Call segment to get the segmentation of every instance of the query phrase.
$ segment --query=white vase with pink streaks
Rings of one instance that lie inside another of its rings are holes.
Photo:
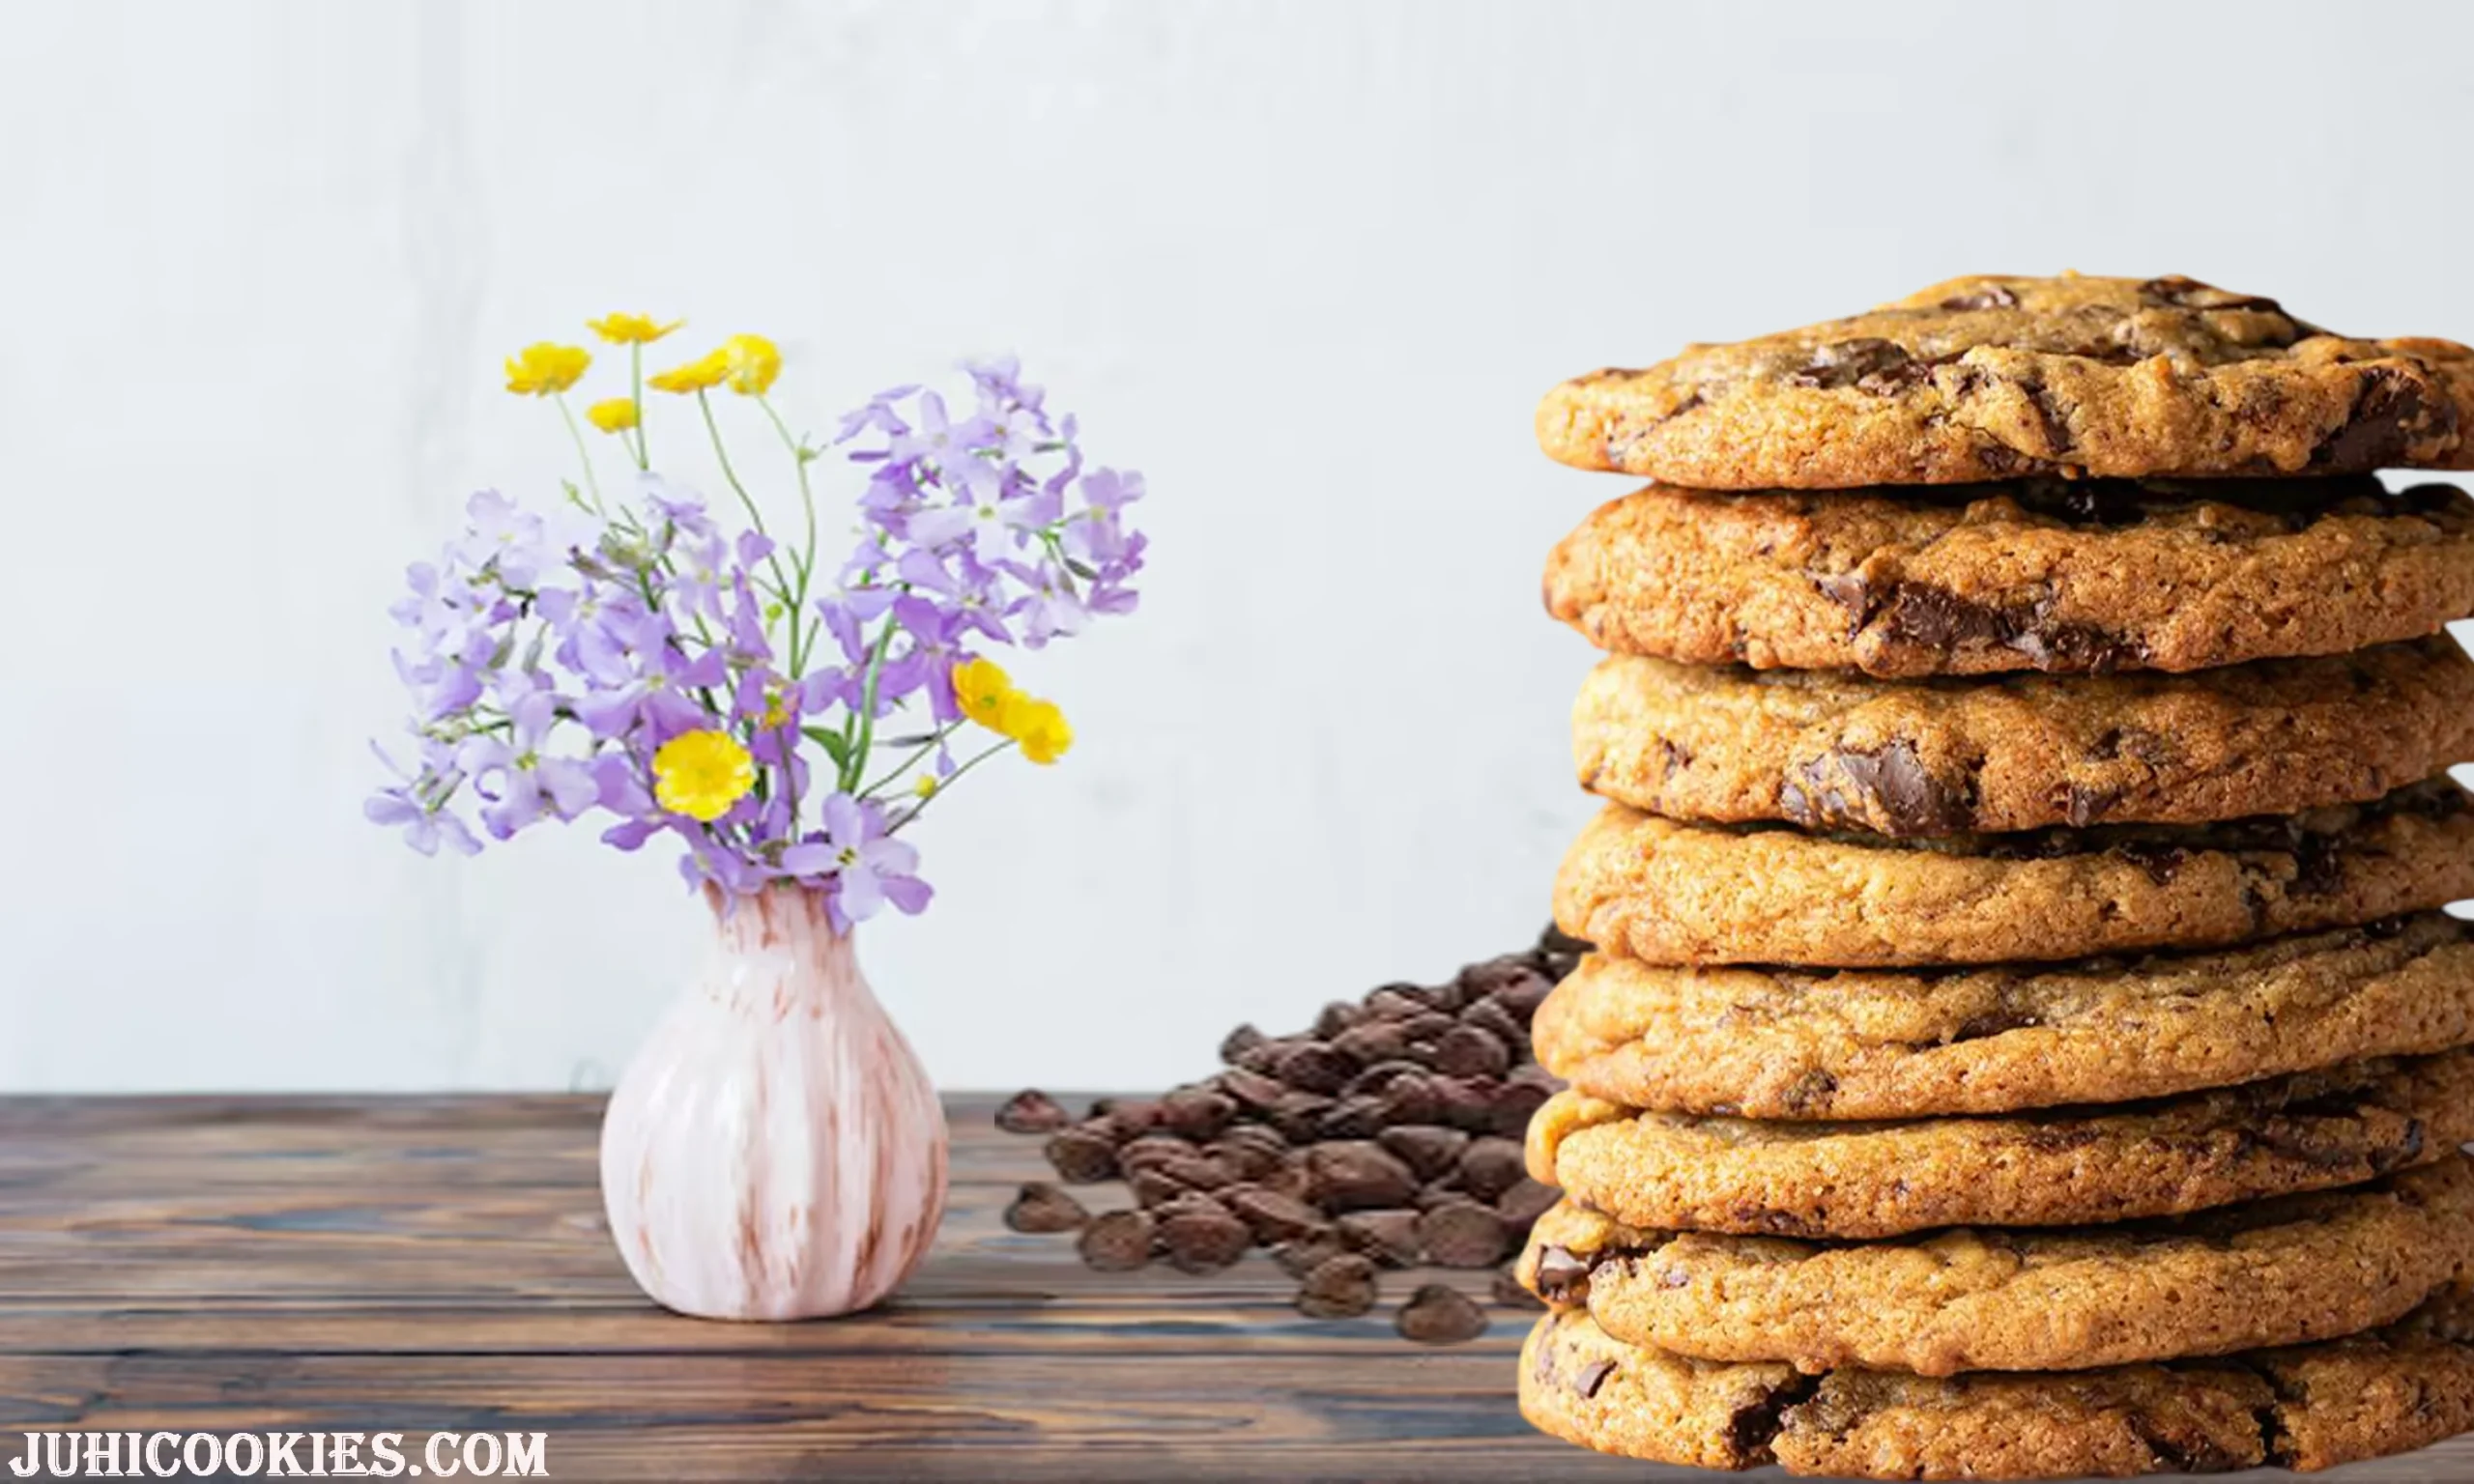
[[[849,933],[833,930],[819,895],[784,884],[724,911],[714,898],[718,941],[698,981],[663,1019],[623,1075],[605,1112],[600,1148],[602,1187],[612,1234],[634,1279],[656,1301],[686,1314],[718,1319],[780,1321],[839,1315],[872,1306],[900,1286],[925,1256],[943,1213],[949,1140],[940,1105],[916,1056],[876,1000],[859,969]]]

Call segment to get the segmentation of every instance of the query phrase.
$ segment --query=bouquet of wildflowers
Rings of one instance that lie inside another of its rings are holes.
[[[679,327],[615,314],[589,327],[629,356],[629,392],[590,405],[585,419],[625,451],[632,492],[604,494],[587,439],[566,399],[591,362],[585,349],[541,343],[507,360],[507,390],[557,404],[584,464],[562,505],[532,511],[492,491],[471,497],[466,528],[436,560],[409,568],[409,594],[391,610],[412,638],[395,662],[413,699],[409,766],[378,749],[398,781],[371,798],[365,812],[423,852],[480,849],[467,812],[491,839],[597,811],[612,817],[602,840],[628,850],[664,832],[683,842],[682,873],[733,900],[784,881],[820,893],[838,929],[893,906],[916,914],[931,898],[903,831],[982,761],[1012,748],[1041,765],[1063,756],[1074,734],[1056,704],[1020,692],[988,651],[1076,635],[1097,616],[1132,613],[1145,538],[1126,528],[1124,509],[1143,493],[1139,474],[1084,466],[1073,416],[1052,417],[1012,360],[969,366],[966,407],[916,386],[888,390],[845,416],[826,446],[795,433],[769,397],[782,357],[763,336],[735,335],[705,357],[647,379],[643,351]],[[781,442],[799,499],[796,527],[776,534],[725,443],[712,400],[722,390],[753,401]],[[692,400],[722,482],[747,524],[733,530],[693,491],[654,471],[646,388]],[[815,481],[833,448],[859,468],[854,545],[838,561],[821,556]]]

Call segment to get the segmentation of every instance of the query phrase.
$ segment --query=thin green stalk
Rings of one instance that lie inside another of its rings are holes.
[[[938,728],[922,744],[889,771],[860,790],[860,797],[870,797],[901,778],[936,748],[960,727],[961,722],[955,722]]]
[[[637,461],[641,471],[649,471],[649,458],[643,392],[643,351],[641,342],[631,342],[631,392],[635,410],[635,439]]]
[[[707,390],[699,387],[697,400],[725,478],[747,511],[756,531],[769,540],[769,531],[760,509],[738,478],[731,462],[711,408]],[[772,573],[777,593],[787,602],[791,600],[791,589],[777,556],[767,556],[767,564]]]
[[[559,393],[554,398],[572,439],[582,464],[595,512],[606,516],[606,510],[598,485],[588,446],[581,434],[581,429],[563,393]]]
[[[854,745],[850,748],[839,782],[844,791],[853,791],[857,788],[873,741],[877,705],[883,663],[898,626],[896,619],[889,614],[871,651],[862,705],[857,715],[857,731]]]
[[[1018,745],[1014,739],[1008,738],[999,741],[963,763],[951,774],[940,780],[934,794],[915,803],[900,816],[888,824],[888,834],[915,820],[934,800],[941,797],[965,775],[982,762],[1001,752]]]
[[[798,574],[796,595],[791,606],[788,622],[791,668],[794,674],[801,671],[807,646],[803,635],[803,621],[814,566],[818,534],[816,508],[808,469],[809,455],[803,444],[794,437],[769,399],[761,394],[755,398],[792,455],[804,512],[805,529],[803,547],[793,565]]]

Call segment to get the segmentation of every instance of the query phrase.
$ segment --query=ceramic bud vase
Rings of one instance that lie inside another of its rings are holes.
[[[782,884],[728,909],[709,888],[719,938],[701,977],[636,1055],[610,1100],[601,1132],[601,1180],[611,1232],[634,1279],[654,1300],[682,1313],[716,1319],[779,1321],[838,1315],[872,1306],[898,1287],[924,1258],[943,1212],[949,1140],[940,1106],[916,1056],[876,1000],[858,967],[849,935],[833,930],[819,895]]]

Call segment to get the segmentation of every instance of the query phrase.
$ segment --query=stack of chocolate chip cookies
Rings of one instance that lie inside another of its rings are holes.
[[[1597,947],[1536,1013],[1537,1057],[1567,1082],[1529,1128],[1530,1173],[1566,1193],[1534,1229],[1519,1275],[1550,1307],[1523,1353],[1522,1405],[1537,1426],[1590,1448],[1684,1464],[1879,1478],[2016,1478],[2326,1465],[2425,1446],[2474,1422],[2474,941],[2442,905],[2474,895],[2474,807],[2445,770],[2474,756],[2474,665],[2441,630],[2474,611],[2474,499],[2444,485],[2387,493],[2373,470],[2474,468],[2474,351],[2442,340],[2353,340],[2187,278],[1961,278],[1860,316],[1566,383],[1539,409],[1539,439],[1558,461],[1658,480],[1597,509],[1551,556],[1548,608],[1605,651],[1573,715],[1580,777],[1606,804],[1561,868],[1558,924]]]

